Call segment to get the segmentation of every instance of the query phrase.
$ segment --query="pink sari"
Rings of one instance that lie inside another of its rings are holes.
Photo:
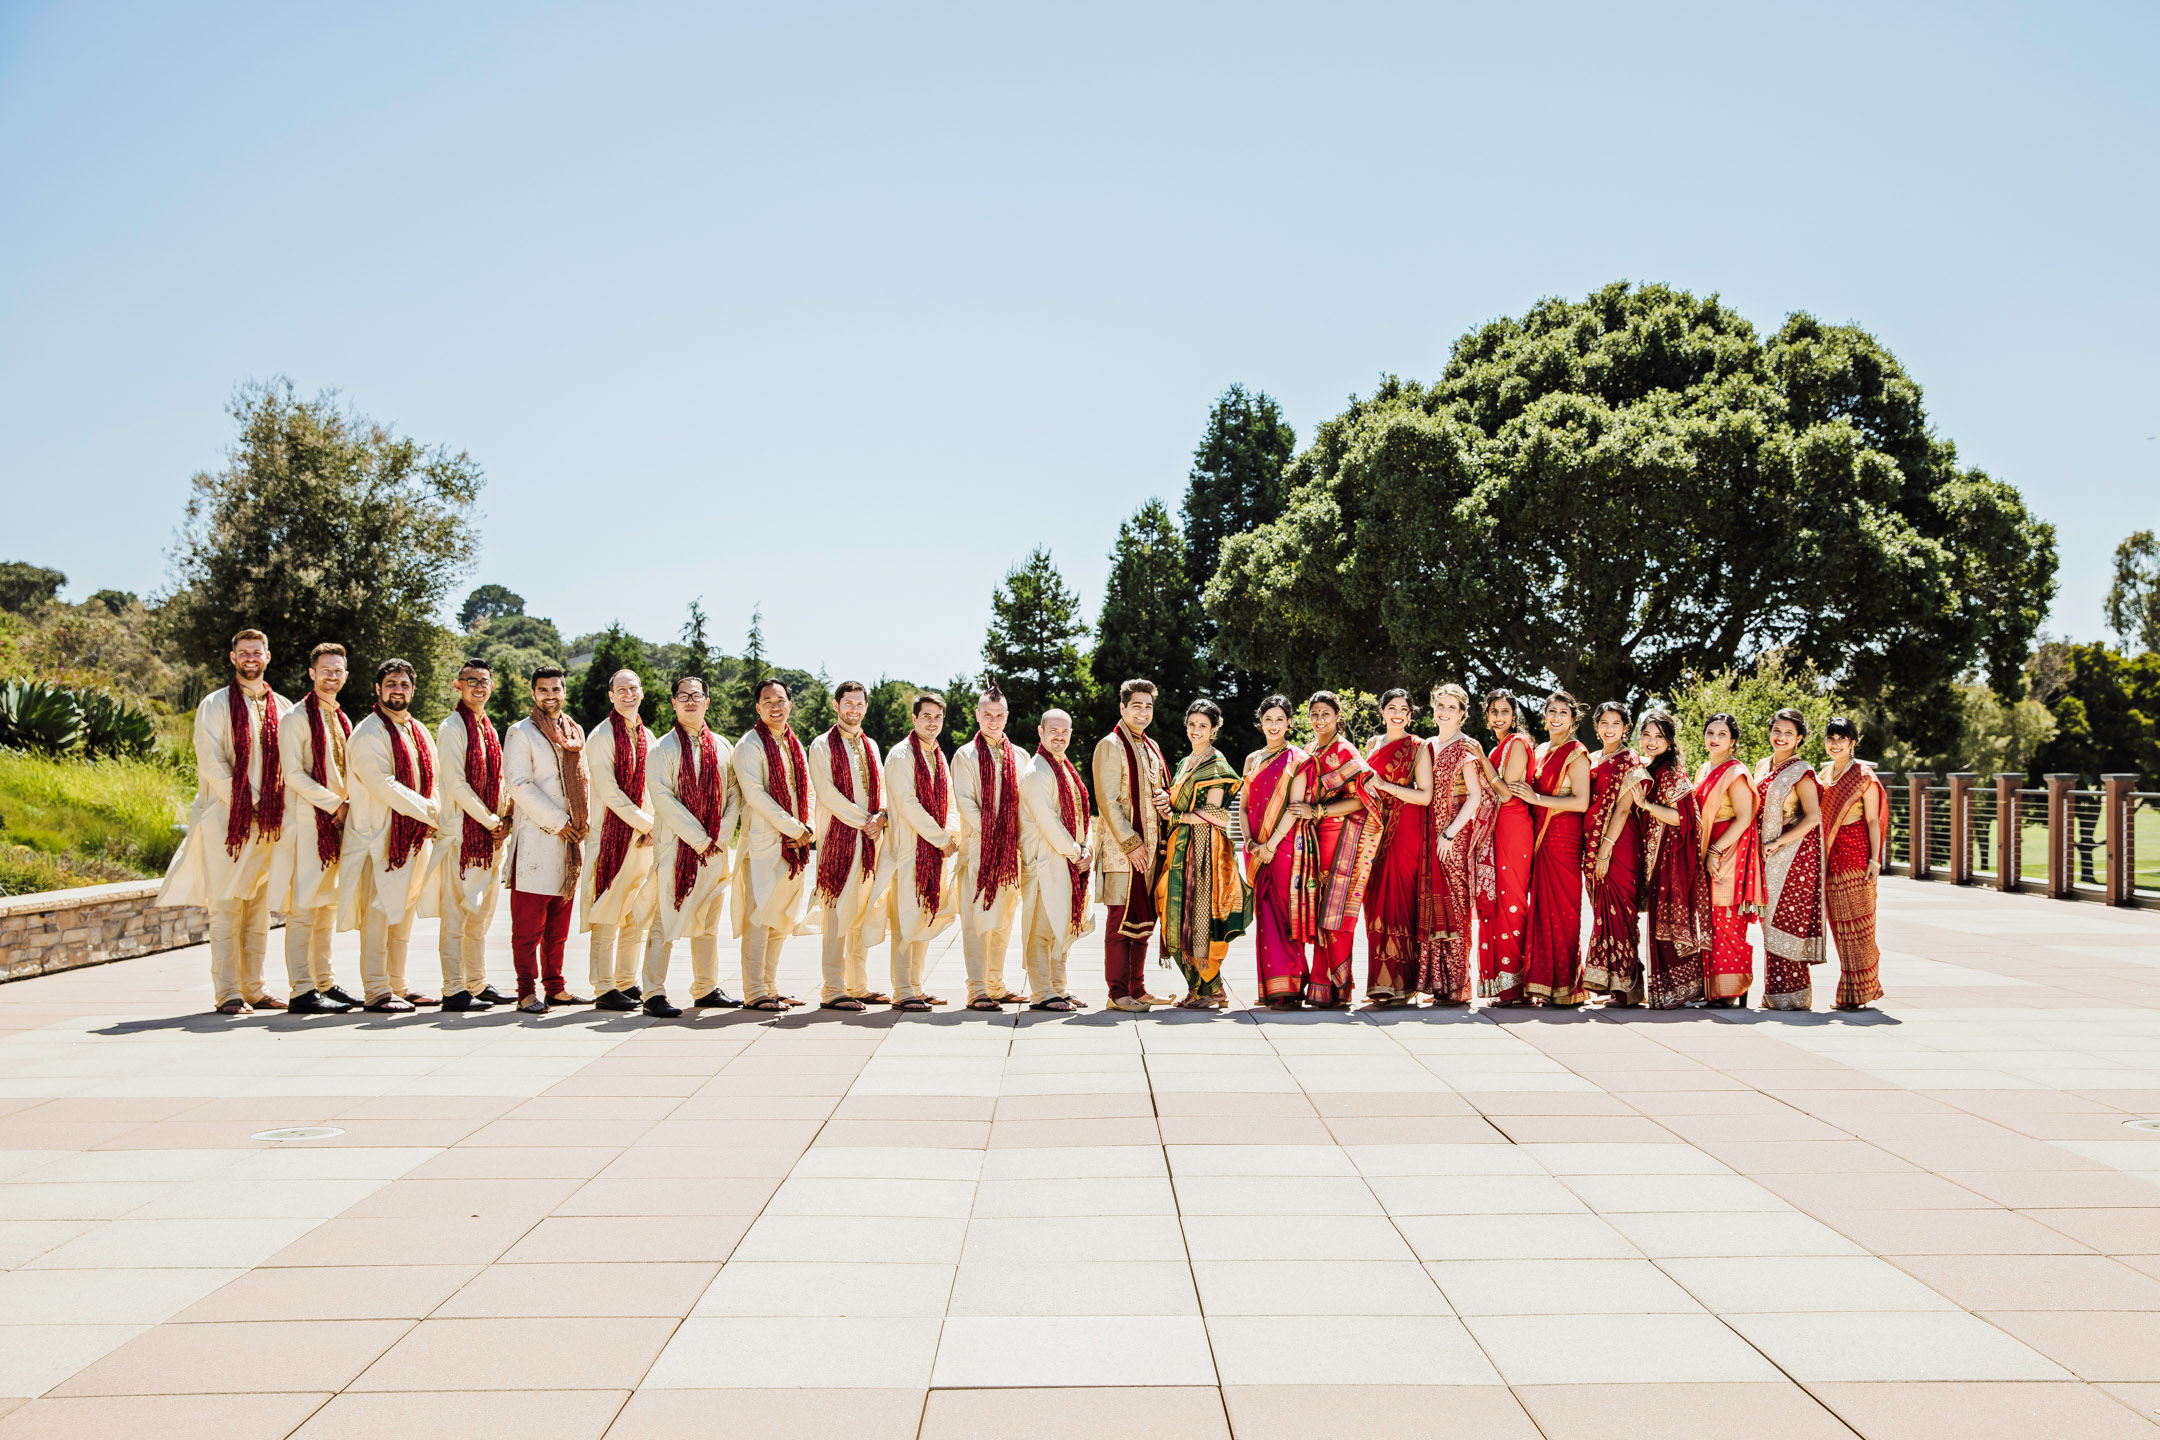
[[[1244,794],[1242,812],[1248,832],[1243,860],[1256,900],[1256,952],[1260,995],[1265,999],[1302,993],[1309,979],[1307,950],[1292,931],[1291,886],[1297,851],[1296,834],[1289,835],[1266,864],[1258,863],[1254,851],[1273,833],[1290,796],[1294,776],[1308,757],[1302,749],[1292,744],[1254,766]]]
[[[1309,754],[1304,769],[1308,802],[1320,804],[1355,795],[1363,808],[1344,815],[1300,823],[1291,887],[1293,936],[1314,946],[1306,1000],[1317,1007],[1347,1004],[1354,993],[1353,955],[1356,925],[1380,835],[1371,815],[1375,806],[1366,783],[1371,770],[1354,746],[1338,737],[1326,748]]]

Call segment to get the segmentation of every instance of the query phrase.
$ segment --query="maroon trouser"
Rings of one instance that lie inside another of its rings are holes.
[[[545,989],[541,993],[551,996],[567,993],[563,975],[563,957],[572,915],[574,897],[511,891],[512,945],[521,1000],[531,998],[544,975]]]
[[[1104,948],[1106,981],[1111,999],[1138,998],[1146,994],[1146,962],[1149,938],[1128,939],[1120,933],[1126,910],[1124,905],[1107,906]]]

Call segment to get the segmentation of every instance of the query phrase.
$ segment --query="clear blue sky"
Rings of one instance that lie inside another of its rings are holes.
[[[1935,425],[2059,526],[2063,568],[2055,631],[2097,639],[2110,550],[2131,528],[2160,526],[2160,267],[2155,267],[2159,6],[1224,6],[32,5],[0,5],[0,553],[64,568],[73,588],[157,589],[190,474],[219,462],[236,384],[281,373],[485,466],[483,580],[509,584],[571,635],[614,619],[665,637],[700,594],[730,649],[759,601],[775,659],[844,674],[935,680],[977,665],[990,588],[1033,545],[1046,542],[1094,616],[1117,523],[1151,494],[1176,502],[1211,398],[1234,380],[1279,396],[1302,437],[1385,372],[1431,377],[1468,326],[1623,277],[1717,292],[1765,329],[1796,308],[1874,330],[1922,382]]]

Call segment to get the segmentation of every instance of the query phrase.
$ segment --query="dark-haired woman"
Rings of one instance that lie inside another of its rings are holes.
[[[1835,1005],[1838,1010],[1859,1010],[1881,998],[1880,955],[1875,939],[1877,883],[1888,827],[1887,795],[1872,766],[1856,757],[1859,727],[1847,717],[1835,717],[1825,727],[1825,745],[1829,759],[1818,775],[1824,791],[1822,806],[1826,866],[1825,905],[1841,968]]]
[[[1486,844],[1479,851],[1475,876],[1479,964],[1478,995],[1502,1005],[1527,1004],[1523,989],[1524,964],[1530,915],[1530,874],[1534,854],[1535,820],[1529,806],[1514,793],[1513,786],[1527,778],[1534,744],[1523,731],[1513,695],[1497,689],[1485,697],[1485,717],[1496,741],[1485,762],[1496,808]]]
[[[1627,746],[1629,716],[1618,702],[1606,701],[1593,714],[1593,728],[1601,747],[1590,769],[1590,802],[1584,826],[1584,876],[1590,892],[1593,928],[1583,974],[1584,990],[1608,995],[1614,1007],[1641,1003],[1644,997],[1639,915],[1642,875],[1642,816],[1632,802],[1650,778],[1641,756]]]
[[[1184,723],[1192,748],[1168,786],[1170,836],[1167,860],[1157,886],[1157,908],[1162,917],[1162,953],[1176,963],[1188,986],[1179,1008],[1214,1009],[1228,1005],[1220,969],[1230,942],[1246,931],[1252,919],[1252,899],[1237,862],[1228,807],[1242,782],[1213,744],[1223,719],[1217,702],[1203,698],[1189,704]]]
[[[1719,712],[1707,718],[1702,732],[1706,758],[1693,786],[1701,817],[1704,875],[1711,895],[1713,943],[1704,985],[1706,1005],[1717,1009],[1742,1006],[1752,985],[1755,967],[1749,928],[1761,905],[1760,847],[1753,826],[1757,805],[1755,789],[1737,752],[1739,722],[1732,714]]]
[[[1381,695],[1380,709],[1387,730],[1373,741],[1366,761],[1372,768],[1371,788],[1378,801],[1376,854],[1364,909],[1368,944],[1367,998],[1378,1006],[1415,1004],[1426,938],[1443,927],[1430,822],[1432,793],[1431,756],[1426,745],[1407,731],[1413,711],[1407,690],[1392,689]]]
[[[1356,924],[1377,846],[1378,832],[1370,813],[1377,807],[1369,788],[1371,770],[1355,747],[1340,735],[1341,703],[1332,692],[1319,691],[1307,703],[1308,718],[1314,729],[1314,744],[1294,784],[1290,811],[1299,824],[1291,893],[1293,935],[1314,947],[1306,1000],[1317,1008],[1347,1008],[1354,992],[1352,960]]]
[[[1291,929],[1291,880],[1296,851],[1294,840],[1297,823],[1288,811],[1295,778],[1308,757],[1304,749],[1290,742],[1291,702],[1280,694],[1263,699],[1256,715],[1265,747],[1247,757],[1243,768],[1244,786],[1242,808],[1247,837],[1243,860],[1255,898],[1255,945],[1260,997],[1277,1010],[1299,1009],[1309,976],[1308,954]]]
[[[1474,989],[1470,951],[1474,910],[1472,900],[1475,857],[1489,836],[1494,810],[1483,751],[1464,731],[1470,708],[1470,695],[1460,684],[1444,683],[1432,687],[1431,705],[1437,733],[1431,744],[1432,821],[1443,927],[1428,940],[1419,988],[1432,994],[1437,1005],[1469,1005]]]
[[[1579,704],[1566,691],[1556,691],[1548,698],[1544,718],[1549,740],[1537,752],[1531,779],[1511,786],[1516,796],[1540,811],[1531,872],[1530,934],[1525,960],[1525,990],[1533,1001],[1565,1007],[1583,1001],[1581,918],[1584,890],[1582,870],[1583,822],[1589,802],[1589,759],[1586,747],[1572,735],[1579,718]]]
[[[1806,1010],[1811,1008],[1810,967],[1825,959],[1820,783],[1798,752],[1807,732],[1807,722],[1798,710],[1780,709],[1769,726],[1771,754],[1756,766],[1755,777],[1763,855],[1765,970],[1763,1008],[1767,1010]]]
[[[1712,946],[1713,929],[1709,891],[1699,857],[1700,817],[1672,715],[1654,710],[1641,718],[1637,746],[1648,771],[1648,786],[1630,793],[1643,819],[1643,906],[1648,916],[1649,945],[1645,979],[1648,1005],[1657,1009],[1679,1008],[1704,996],[1704,964]]]

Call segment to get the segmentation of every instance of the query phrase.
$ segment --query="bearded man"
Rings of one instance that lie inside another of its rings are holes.
[[[309,656],[310,693],[282,714],[278,728],[281,765],[287,786],[299,801],[274,850],[269,905],[284,916],[284,951],[290,991],[289,1010],[295,1014],[338,1014],[357,1008],[359,1001],[336,985],[329,959],[336,918],[338,867],[347,812],[347,743],[353,726],[336,703],[349,672],[345,647],[330,641],[315,645]]]
[[[457,826],[438,854],[440,923],[438,945],[443,978],[443,1011],[450,1012],[485,1010],[507,999],[486,983],[484,944],[495,913],[504,844],[512,833],[505,791],[503,746],[486,709],[493,683],[491,666],[482,659],[466,659],[452,684],[459,701],[435,733],[446,822]]]
[[[410,933],[415,917],[435,912],[437,889],[427,884],[435,839],[443,817],[437,789],[438,760],[428,732],[409,712],[417,684],[412,663],[394,657],[379,664],[375,681],[375,705],[349,737],[349,809],[340,863],[338,929],[361,931],[361,970],[367,1010],[380,1013],[406,1012],[438,1001],[407,988],[405,970]]]
[[[608,721],[586,737],[587,766],[602,819],[598,830],[588,838],[581,883],[583,928],[590,934],[589,971],[598,1010],[635,1012],[642,998],[636,968],[656,913],[654,818],[648,801],[648,767],[654,739],[639,715],[645,692],[636,671],[625,668],[610,677]]]
[[[1070,1012],[1083,1007],[1071,994],[1066,977],[1066,958],[1071,944],[1093,926],[1088,906],[1090,815],[1089,794],[1076,767],[1067,758],[1073,728],[1070,715],[1055,708],[1044,715],[1038,728],[1039,746],[1021,776],[1022,938],[1023,958],[1035,1010]]]
[[[1091,767],[1098,807],[1094,846],[1099,900],[1106,906],[1105,969],[1112,1009],[1139,1011],[1171,1002],[1146,992],[1146,953],[1157,922],[1153,891],[1164,853],[1170,807],[1167,792],[1168,768],[1160,747],[1144,733],[1153,719],[1156,686],[1147,680],[1131,679],[1120,684],[1120,724],[1094,748]]]
[[[739,806],[728,753],[705,723],[710,699],[703,679],[686,675],[675,680],[670,700],[676,723],[651,751],[647,773],[654,814],[656,917],[648,936],[642,982],[644,1014],[671,1019],[684,1013],[666,999],[666,976],[672,942],[687,938],[691,948],[694,1004],[702,1008],[728,1008],[741,1003],[718,986],[717,934],[726,893],[728,839],[736,828]]]
[[[951,768],[961,830],[958,873],[960,927],[967,980],[969,1011],[997,1012],[1004,1004],[1024,1003],[1027,997],[1010,993],[1002,977],[1006,952],[1020,905],[1020,836],[1019,753],[1004,735],[1010,707],[995,683],[989,685],[976,707],[977,735],[954,752]]]
[[[590,1003],[569,991],[563,973],[563,958],[578,889],[585,840],[589,832],[589,784],[583,729],[564,712],[568,682],[561,666],[537,667],[531,680],[532,710],[512,728],[505,761],[514,804],[506,881],[511,891],[513,955],[518,977],[518,1007],[524,1013],[545,1014],[551,1006]]]
[[[732,766],[745,811],[745,837],[733,880],[733,925],[741,944],[745,1007],[774,1014],[803,1003],[778,992],[777,970],[783,942],[804,917],[809,894],[814,810],[805,749],[788,724],[793,704],[785,681],[770,677],[759,684],[755,693],[757,722],[734,748]]]
[[[284,703],[263,679],[271,655],[267,638],[260,630],[246,629],[235,634],[229,656],[234,678],[197,705],[193,729],[198,785],[185,839],[171,861],[155,904],[207,907],[214,1008],[218,1014],[237,1016],[287,1007],[264,990],[262,978],[270,916],[270,877],[274,849],[283,829],[285,793],[279,726]]]
[[[815,798],[818,835],[816,889],[822,909],[823,970],[820,1008],[851,1012],[863,1012],[870,1003],[887,1004],[890,997],[868,989],[865,950],[883,936],[875,899],[879,848],[887,825],[883,765],[875,746],[861,729],[869,706],[866,688],[860,681],[843,681],[833,692],[837,723],[808,746],[808,766]]]
[[[950,925],[957,914],[958,887],[952,881],[950,860],[959,850],[952,806],[952,774],[938,743],[945,711],[944,696],[923,690],[911,702],[911,733],[888,752],[885,771],[892,832],[880,863],[879,892],[887,896],[887,928],[891,938],[890,968],[894,1008],[902,1011],[925,1012],[946,1002],[924,990],[928,942]]]

